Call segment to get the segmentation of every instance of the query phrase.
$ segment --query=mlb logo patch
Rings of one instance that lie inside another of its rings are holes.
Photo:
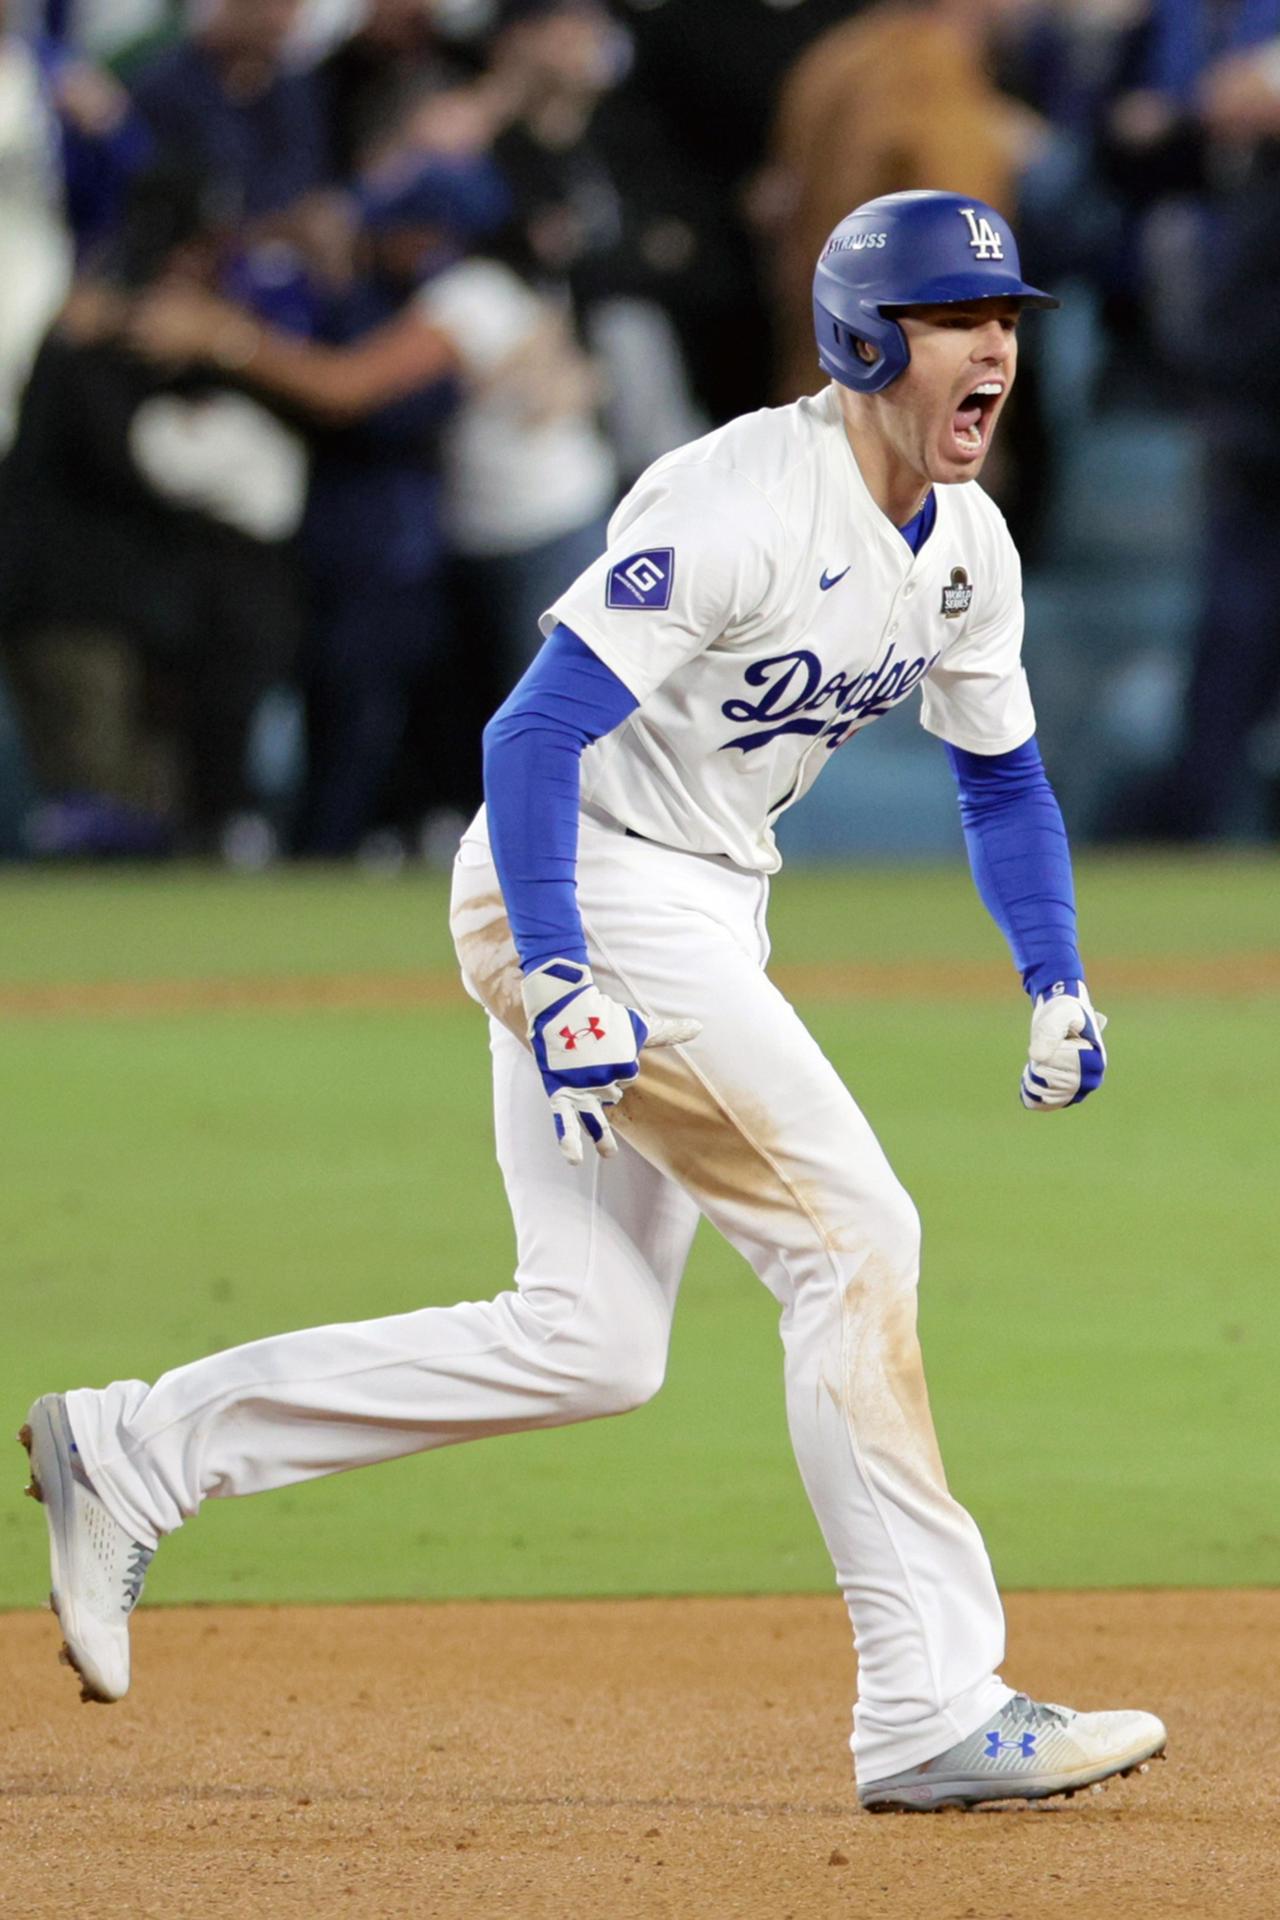
[[[964,567],[957,567],[952,570],[950,584],[943,586],[941,597],[941,612],[945,618],[958,618],[969,610],[973,595],[973,588]]]
[[[650,609],[664,611],[670,604],[674,572],[674,549],[664,548],[639,552],[616,564],[607,576],[606,606],[618,610]]]

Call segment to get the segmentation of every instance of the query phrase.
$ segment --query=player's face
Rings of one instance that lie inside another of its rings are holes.
[[[877,425],[895,451],[921,478],[938,485],[977,479],[989,451],[996,424],[1012,387],[1016,371],[1019,305],[1014,299],[980,300],[968,306],[944,305],[914,309],[900,318],[910,346],[910,364],[904,373],[878,396]]]

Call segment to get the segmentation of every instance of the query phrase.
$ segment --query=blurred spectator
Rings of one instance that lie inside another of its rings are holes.
[[[7,27],[8,0],[0,0],[0,453],[12,438],[17,402],[39,342],[66,292],[72,270],[73,248],[63,204],[59,129],[36,52]]]
[[[381,149],[392,129],[400,139],[410,108],[426,97],[465,78],[443,51],[432,25],[434,0],[369,0],[355,31],[330,53],[319,70],[325,93],[329,131],[337,172],[345,180],[389,157]]]
[[[235,365],[242,383],[308,415],[321,430],[310,514],[315,594],[307,676],[314,760],[303,846],[309,853],[351,852],[374,824],[421,682],[448,656],[447,616],[441,600],[442,529],[438,469],[431,457],[428,429],[442,414],[441,382],[460,382],[466,404],[446,448],[449,493],[495,557],[505,540],[528,563],[550,542],[593,528],[611,497],[612,468],[591,422],[592,386],[586,369],[559,316],[498,262],[463,262],[419,283],[440,262],[441,208],[457,200],[437,197],[437,162],[426,163],[367,199],[363,272],[332,312],[324,340],[306,342],[259,323],[241,308],[199,292],[159,289],[136,316],[132,337],[141,350],[170,365]],[[470,689],[455,679],[449,690],[449,723],[429,745],[442,758],[452,741],[465,741],[471,779],[482,706],[461,725],[459,701]],[[483,686],[490,668],[483,640],[468,631],[464,681]]]
[[[1223,62],[1232,63],[1280,32],[1280,0],[1150,0],[1146,18],[1134,36],[1130,85],[1111,103],[1100,154],[1106,175],[1131,209],[1131,246],[1149,339],[1156,345],[1163,366],[1180,378],[1193,370],[1197,358],[1189,345],[1206,319],[1207,264],[1214,255],[1215,199],[1220,188],[1229,187],[1236,145],[1216,138],[1202,111],[1211,72]]]
[[[715,181],[722,204],[728,205],[741,182],[760,162],[776,103],[779,80],[818,36],[864,11],[868,0],[795,0],[788,6],[773,0],[692,0],[692,4],[653,4],[653,0],[623,0],[620,8],[637,43],[639,79],[646,99],[653,101],[662,115],[669,144]]]
[[[1206,432],[1206,548],[1202,575],[1205,586],[1185,706],[1181,749],[1155,826],[1181,839],[1215,838],[1241,824],[1240,806],[1250,777],[1249,746],[1261,724],[1276,717],[1280,698],[1280,541],[1276,538],[1280,488],[1280,37],[1249,51],[1230,53],[1205,72],[1193,103],[1220,182],[1207,319],[1196,335],[1193,355]],[[1280,831],[1280,812],[1270,824]]]
[[[993,71],[1000,87],[1041,114],[1049,137],[1038,145],[1019,172],[1017,214],[1020,248],[1048,284],[1069,277],[1093,286],[1109,309],[1131,307],[1134,276],[1129,234],[1118,194],[1108,186],[1098,166],[1099,137],[1114,98],[1133,82],[1147,11],[1146,0],[1050,0],[1049,4],[1015,6],[994,30]]]
[[[629,66],[630,42],[599,0],[501,0],[491,53],[494,85],[511,103],[510,122],[493,147],[516,201],[506,256],[532,284],[559,291],[571,307],[580,335],[604,369],[603,407],[610,437],[628,482],[665,451],[696,436],[708,424],[691,398],[679,332],[695,325],[704,305],[706,275],[714,277],[719,215],[700,199],[640,100],[620,87]]]
[[[773,372],[770,305],[760,284],[757,256],[745,201],[747,184],[762,162],[781,78],[817,35],[859,13],[867,0],[802,0],[802,4],[778,5],[772,0],[686,0],[686,4],[651,4],[649,0],[623,0],[622,9],[638,49],[633,88],[660,122],[663,151],[696,196],[698,253],[691,270],[699,304],[677,313],[696,391],[717,422],[758,406],[769,395]]]
[[[479,802],[476,748],[490,682],[480,648],[468,643],[464,660],[448,585],[442,443],[445,419],[457,404],[457,359],[447,338],[427,334],[414,301],[419,282],[455,259],[462,236],[490,230],[507,212],[506,191],[486,160],[438,157],[403,161],[367,181],[361,197],[363,236],[358,272],[346,296],[332,300],[320,332],[326,345],[347,348],[346,380],[359,379],[357,355],[385,349],[388,377],[396,349],[404,353],[408,388],[378,385],[377,370],[352,411],[336,419],[319,386],[310,387],[316,464],[305,538],[311,619],[304,665],[308,753],[307,793],[296,841],[304,853],[331,856],[357,851],[392,816],[396,829],[421,816],[461,816]],[[437,715],[447,709],[451,724],[439,729]]]
[[[68,43],[80,48],[93,60],[114,63],[123,55],[127,58],[142,48],[155,51],[168,40],[177,38],[181,30],[181,16],[186,12],[186,0],[44,0],[51,29]]]
[[[332,160],[320,89],[314,73],[293,69],[285,55],[300,12],[301,0],[192,0],[190,34],[142,69],[133,80],[133,96],[163,152],[203,168],[208,179],[248,218],[281,212],[330,182]]]
[[[34,836],[44,852],[137,851],[171,845],[213,851],[255,802],[247,784],[246,749],[250,724],[263,692],[289,670],[296,642],[295,571],[290,547],[305,501],[306,459],[298,440],[260,405],[229,391],[216,374],[175,382],[140,363],[122,344],[141,285],[207,285],[217,274],[223,239],[199,181],[165,172],[138,181],[106,276],[81,281],[38,357],[22,407],[18,437],[0,480],[0,634],[29,758],[44,804]]]
[[[894,191],[934,188],[970,194],[1012,214],[1016,211],[1018,173],[1043,137],[1038,121],[1022,104],[999,92],[989,74],[991,42],[996,26],[1019,0],[932,0],[928,5],[886,0],[817,38],[785,77],[779,99],[768,168],[752,196],[771,253],[777,348],[776,398],[782,403],[815,391],[822,381],[813,344],[812,269],[827,235],[850,210],[870,198]]]
[[[491,687],[500,699],[541,646],[539,615],[604,548],[607,518],[617,495],[617,465],[595,418],[600,395],[600,372],[575,341],[570,319],[497,261],[464,261],[426,285],[420,297],[423,316],[465,346],[468,389],[447,438],[448,522],[462,620],[478,657],[492,660],[497,678]]]
[[[37,346],[68,289],[77,241],[91,243],[115,215],[124,181],[145,156],[148,142],[130,112],[128,97],[112,78],[45,36],[26,40],[9,27],[11,0],[0,0],[0,453],[12,437],[17,400]]]

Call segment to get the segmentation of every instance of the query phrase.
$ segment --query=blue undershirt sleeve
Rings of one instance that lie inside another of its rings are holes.
[[[973,877],[982,901],[1006,938],[1028,994],[1033,997],[1059,980],[1084,978],[1079,952],[1071,856],[1060,809],[1034,739],[1009,752],[986,757],[947,745],[946,750],[959,790],[961,818]]]
[[[556,625],[535,660],[484,730],[484,783],[490,844],[517,951],[526,972],[556,957],[587,963],[586,945],[577,904],[576,879],[581,755],[589,744],[617,728],[640,704],[626,686],[569,627]]]

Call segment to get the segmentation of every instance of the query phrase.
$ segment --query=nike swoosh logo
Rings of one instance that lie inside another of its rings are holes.
[[[824,569],[820,582],[820,591],[828,591],[842,580],[850,570],[849,565],[841,572],[831,577]]]

